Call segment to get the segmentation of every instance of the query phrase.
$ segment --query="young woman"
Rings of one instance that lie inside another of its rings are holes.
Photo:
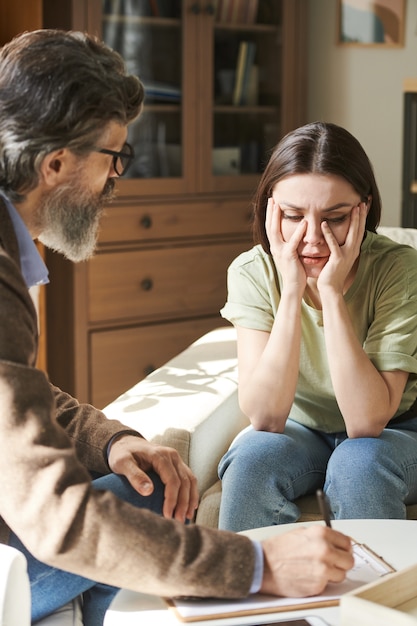
[[[333,518],[405,518],[406,504],[417,500],[417,251],[375,233],[381,214],[380,197],[370,161],[358,141],[344,129],[333,124],[317,122],[301,127],[283,138],[272,155],[258,187],[254,205],[254,235],[258,245],[234,260],[228,271],[228,300],[221,314],[237,327],[240,406],[250,419],[252,425],[237,438],[218,466],[223,489],[219,527],[233,531],[296,521],[300,515],[294,500],[321,487],[329,497]]]

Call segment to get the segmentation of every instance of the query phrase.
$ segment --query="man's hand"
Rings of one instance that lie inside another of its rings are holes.
[[[354,562],[350,538],[332,529],[322,526],[314,526],[307,528],[300,526],[300,528],[268,539],[262,542],[264,554],[264,574],[260,592],[281,596],[300,597],[306,597],[320,594],[329,582],[342,582],[345,578],[347,571],[353,567]]]
[[[114,473],[123,475],[127,478],[134,489],[140,494],[144,496],[150,495],[155,487],[145,471],[153,470],[158,474],[165,486],[165,496],[163,508],[163,515],[167,518],[174,518],[179,521],[183,522],[187,519],[192,519],[198,504],[198,498],[197,481],[190,469],[182,460],[179,454],[175,449],[155,444],[139,437],[124,434],[112,443],[108,459],[109,466]]]

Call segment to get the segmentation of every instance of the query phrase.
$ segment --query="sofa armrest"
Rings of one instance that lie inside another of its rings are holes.
[[[148,440],[174,447],[197,477],[200,495],[217,481],[217,464],[236,434],[249,424],[248,418],[240,411],[237,396],[237,374],[236,333],[233,327],[222,327],[208,333],[192,344],[185,350],[152,373],[106,407],[103,411],[109,419],[117,419],[140,432]]]
[[[23,554],[14,548],[0,543],[0,624],[10,625],[15,624],[21,626],[29,626],[31,618],[31,611],[30,588],[26,560]]]

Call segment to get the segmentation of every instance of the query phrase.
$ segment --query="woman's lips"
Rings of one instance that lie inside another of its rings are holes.
[[[328,256],[309,256],[301,255],[301,259],[304,264],[309,265],[319,265],[328,260]]]

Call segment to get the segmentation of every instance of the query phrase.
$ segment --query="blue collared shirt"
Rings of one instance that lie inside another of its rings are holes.
[[[24,279],[28,288],[37,285],[47,284],[49,281],[48,274],[48,270],[25,224],[17,210],[4,194],[0,194],[5,203],[14,227],[19,249],[21,269]]]
[[[263,549],[261,543],[257,541],[252,540],[255,552],[255,564],[254,575],[250,591],[251,594],[257,593],[260,589],[263,577],[264,566]]]

